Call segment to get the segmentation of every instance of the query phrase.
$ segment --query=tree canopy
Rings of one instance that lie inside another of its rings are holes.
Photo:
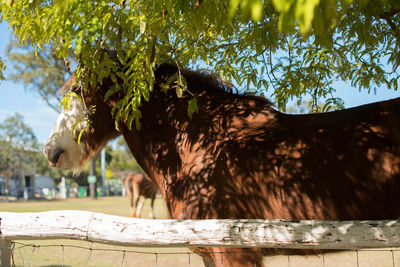
[[[8,116],[0,125],[0,139],[5,140],[12,142],[15,146],[19,146],[21,149],[25,148],[34,149],[38,149],[38,142],[36,137],[32,129],[24,123],[23,116],[16,112],[13,116]]]
[[[68,68],[71,53],[80,61],[76,72],[84,87],[101,80],[110,74],[112,79],[121,78],[127,93],[114,112],[116,119],[140,119],[139,107],[142,99],[148,100],[155,66],[163,62],[175,62],[179,67],[198,68],[207,68],[219,74],[224,79],[235,83],[240,88],[260,94],[270,90],[278,106],[284,109],[289,99],[311,97],[314,101],[314,107],[318,107],[317,99],[323,98],[337,108],[343,107],[342,101],[334,95],[334,82],[338,80],[350,81],[355,88],[369,90],[384,85],[397,91],[399,78],[398,69],[400,62],[400,2],[396,0],[193,0],[80,1],[76,0],[58,1],[54,0],[40,1],[3,0],[0,5],[0,18],[8,22],[20,43],[30,41],[33,47],[38,50],[48,43],[52,45],[59,57],[63,58]],[[103,49],[116,49],[119,60],[128,66],[124,72],[111,73],[116,67],[114,62],[108,58]],[[122,88],[114,87],[106,97]],[[183,83],[178,90],[185,90]]]

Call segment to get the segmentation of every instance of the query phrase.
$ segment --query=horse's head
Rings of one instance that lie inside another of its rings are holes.
[[[79,169],[103,147],[105,146],[108,141],[120,135],[115,128],[114,118],[113,120],[110,107],[104,101],[104,95],[100,88],[84,90],[75,84],[74,75],[64,86],[66,90],[68,88],[71,96],[66,102],[63,109],[58,118],[44,148],[44,153],[51,166],[67,169]]]

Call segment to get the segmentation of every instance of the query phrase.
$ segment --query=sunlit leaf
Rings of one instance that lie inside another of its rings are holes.
[[[188,101],[189,108],[188,106],[188,115],[191,119],[193,115],[193,114],[198,112],[199,109],[198,108],[197,102],[195,98],[193,98]]]

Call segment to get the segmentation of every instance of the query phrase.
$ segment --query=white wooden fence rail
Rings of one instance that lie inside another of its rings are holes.
[[[6,247],[11,245],[11,240],[66,239],[76,239],[108,244],[125,246],[164,247],[193,247],[197,246],[242,247],[288,248],[303,249],[350,249],[400,247],[400,220],[364,221],[327,221],[307,220],[297,221],[275,220],[249,220],[245,219],[235,220],[157,220],[129,218],[84,211],[63,210],[34,213],[20,213],[0,212],[0,247]],[[9,261],[9,253],[12,249],[1,249],[1,267],[5,261]]]

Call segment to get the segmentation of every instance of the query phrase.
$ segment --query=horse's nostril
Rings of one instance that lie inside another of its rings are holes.
[[[64,150],[63,149],[58,147],[58,148],[55,149],[50,160],[53,164],[56,164],[58,161],[62,153],[64,153]]]

